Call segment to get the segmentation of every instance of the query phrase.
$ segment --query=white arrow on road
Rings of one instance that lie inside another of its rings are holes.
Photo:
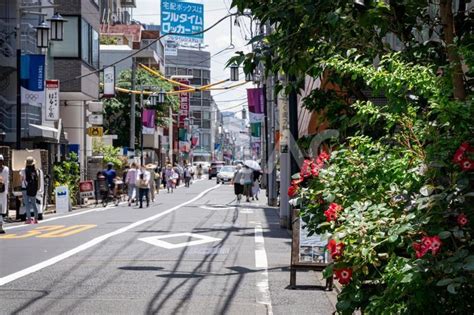
[[[212,242],[220,241],[222,239],[207,236],[190,233],[177,233],[179,234],[174,234],[159,236],[155,236],[137,239],[155,246],[161,247],[167,249],[173,249],[180,248],[188,246],[199,245]],[[176,237],[186,236],[190,237],[199,239],[198,240],[190,241],[176,244],[161,240]]]

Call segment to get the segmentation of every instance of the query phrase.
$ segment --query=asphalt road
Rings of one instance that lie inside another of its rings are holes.
[[[79,211],[64,215],[50,215],[37,225],[10,225],[6,227],[7,234],[0,237],[0,314],[258,314],[331,314],[334,310],[334,293],[319,290],[321,275],[311,272],[298,274],[298,283],[308,285],[305,290],[288,290],[289,279],[290,241],[288,232],[279,227],[277,209],[264,207],[264,201],[236,205],[231,185],[215,185],[215,181],[202,180],[194,183],[190,188],[179,188],[172,194],[161,191],[154,204],[147,208],[120,206]]]

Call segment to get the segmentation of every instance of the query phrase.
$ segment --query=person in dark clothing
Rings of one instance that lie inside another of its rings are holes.
[[[102,173],[103,175],[106,179],[108,186],[109,190],[111,190],[115,196],[115,183],[114,181],[117,176],[117,174],[115,170],[113,168],[113,163],[109,162],[107,165],[107,169],[105,169]]]
[[[40,188],[40,184],[39,171],[35,167],[35,160],[31,157],[27,157],[24,172],[22,175],[22,179],[26,184],[26,200],[24,201],[26,213],[26,224],[38,224],[38,210],[36,202],[36,196]],[[35,218],[31,219],[31,211],[35,212],[34,213],[34,217]]]

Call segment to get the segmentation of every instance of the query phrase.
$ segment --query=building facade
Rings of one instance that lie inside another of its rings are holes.
[[[210,84],[211,73],[210,68],[210,60],[211,62],[210,52],[190,49],[177,49],[176,55],[165,55],[166,76],[176,78],[187,78],[192,86],[201,86]],[[212,122],[213,120],[213,101],[210,91],[197,91],[190,94],[190,117],[193,121],[192,134],[197,137],[197,141],[193,151],[194,156],[200,155],[211,158],[214,150],[214,137],[212,134],[215,127]],[[174,151],[178,149],[175,138]]]

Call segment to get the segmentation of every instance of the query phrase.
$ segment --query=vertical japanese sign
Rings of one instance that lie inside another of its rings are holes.
[[[179,127],[184,127],[185,121],[185,117],[186,119],[189,115],[190,107],[190,97],[189,93],[180,93],[179,96],[179,103],[180,101],[179,110]],[[179,82],[188,85],[191,83],[187,80],[178,80]],[[184,87],[181,86],[176,89],[180,90],[184,90],[188,88]]]
[[[173,33],[167,38],[180,42],[202,43],[203,39],[203,33],[195,34],[204,30],[204,10],[202,4],[171,0],[161,0],[161,30],[163,34]]]
[[[59,80],[46,80],[46,105],[45,120],[50,121],[55,121],[59,120],[59,90],[60,92],[59,84]]]
[[[45,55],[30,55],[21,55],[21,72],[20,76],[21,82],[21,100],[22,104],[28,104],[33,106],[42,107],[45,101],[45,92],[44,88],[45,72]]]
[[[103,96],[109,98],[114,97],[115,95],[115,68],[116,67],[112,66],[104,69],[103,73],[104,77],[104,89]]]

